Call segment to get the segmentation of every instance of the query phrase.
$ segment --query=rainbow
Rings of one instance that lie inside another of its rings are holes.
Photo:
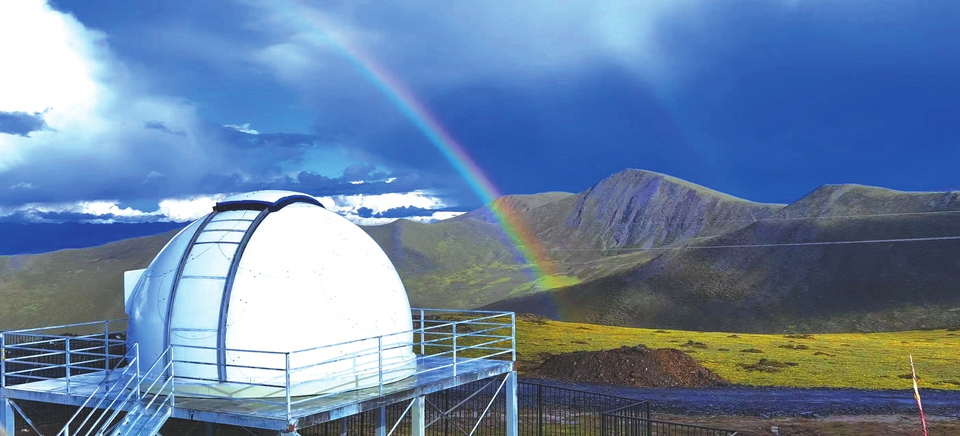
[[[507,206],[494,201],[502,195],[462,146],[401,81],[358,45],[348,38],[326,31],[331,28],[319,14],[309,8],[301,7],[292,12],[318,30],[326,41],[357,68],[402,114],[408,118],[455,169],[484,203],[489,205],[504,232],[532,270],[535,279],[549,278],[557,273],[541,241],[518,215]]]

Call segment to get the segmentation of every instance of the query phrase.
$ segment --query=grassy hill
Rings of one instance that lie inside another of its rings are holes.
[[[907,193],[860,186],[842,185],[823,187],[779,211],[774,219],[755,222],[741,229],[711,238],[690,241],[683,249],[663,250],[647,261],[552,292],[499,302],[490,307],[532,312],[560,319],[606,324],[700,330],[768,332],[773,331],[866,331],[960,326],[960,241],[939,241],[821,245],[782,246],[777,244],[920,238],[960,235],[960,206],[956,193]],[[878,216],[855,217],[864,214],[887,214]]]
[[[626,326],[711,331],[764,332],[831,332],[960,327],[960,241],[938,241],[824,245],[819,243],[960,235],[960,192],[910,193],[857,185],[826,185],[789,205],[752,203],[662,174],[626,169],[577,194],[555,193],[502,197],[494,205],[522,221],[542,242],[557,274],[546,278],[534,276],[531,268],[511,244],[489,205],[455,219],[429,224],[401,220],[382,226],[364,227],[395,263],[414,306],[457,308],[487,307],[535,313],[561,320]],[[0,257],[0,300],[0,329],[121,316],[122,271],[145,267],[173,232],[82,250],[67,250],[39,255]]]
[[[172,231],[158,235],[129,239],[92,248],[62,250],[45,254],[0,256],[0,330],[36,327],[114,318],[124,318],[123,305],[123,271],[148,267],[151,260],[177,231]]]
[[[844,333],[805,335],[761,334],[739,334],[617,327],[553,321],[518,315],[517,332],[518,364],[521,372],[534,368],[551,355],[580,351],[595,351],[642,344],[652,348],[676,348],[682,350],[716,374],[733,383],[756,386],[772,386],[906,390],[911,388],[909,355],[913,355],[921,389],[960,390],[960,366],[956,365],[956,357],[960,351],[960,331],[942,330],[871,333]]]

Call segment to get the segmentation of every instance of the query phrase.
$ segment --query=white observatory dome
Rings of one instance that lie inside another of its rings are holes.
[[[290,368],[306,368],[291,372],[292,395],[309,395],[378,385],[378,336],[382,336],[384,383],[406,378],[415,371],[411,310],[404,287],[392,263],[374,240],[355,224],[324,208],[315,197],[290,191],[258,191],[229,197],[218,203],[210,214],[190,224],[176,235],[145,269],[125,273],[125,310],[129,317],[128,344],[138,343],[142,369],[155,362],[167,347],[173,345],[174,373],[179,379],[202,381],[176,387],[178,395],[245,397],[284,396],[283,388],[250,385],[285,385],[286,352],[290,352]],[[339,359],[362,352],[366,356]]]

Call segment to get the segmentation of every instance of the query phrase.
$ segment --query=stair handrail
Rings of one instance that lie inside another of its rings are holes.
[[[114,421],[123,407],[117,407],[117,403],[121,396],[117,396],[105,407],[103,412],[94,422],[84,436],[96,435],[100,435],[103,428],[109,425]],[[137,348],[137,358],[135,368],[136,372],[123,385],[123,390],[130,389],[128,393],[124,395],[121,404],[132,402],[132,397],[139,394],[138,390],[130,387],[131,381],[137,381],[138,385],[141,377],[140,372],[140,365],[139,348]],[[113,411],[104,423],[100,426],[100,421],[107,415],[107,411]],[[121,376],[126,377],[126,371]],[[94,432],[95,428],[98,431]]]
[[[134,410],[150,411],[150,410],[157,398],[166,388],[169,385],[171,389],[170,394],[165,396],[164,400],[159,404],[157,409],[151,413],[146,422],[149,422],[165,410],[172,411],[174,398],[173,371],[172,346],[168,346],[158,358],[144,374],[149,376],[161,361],[166,361],[161,375],[158,375],[150,384],[145,391],[140,390],[140,384],[138,384],[138,390],[146,393],[141,393],[140,400],[138,404]],[[143,403],[143,395],[150,395],[153,389],[162,377],[164,380],[156,394],[152,394],[149,402],[145,405]],[[129,424],[134,425],[140,421],[144,416],[143,414],[134,414]],[[170,355],[169,359],[166,358]]]
[[[104,381],[114,372],[118,370],[126,359],[127,366],[120,372],[118,380],[107,388],[98,402],[92,406],[90,413],[88,413],[77,429],[78,431],[83,428],[97,410],[99,410],[103,404],[114,390],[122,384],[122,389],[128,388],[131,381],[139,378],[139,348],[137,343],[133,343],[132,350],[128,350],[122,359],[114,366],[113,370],[105,374]],[[102,382],[94,391],[81,405],[57,434],[57,436],[69,436],[69,427],[73,422],[88,405],[101,389],[104,386]],[[127,375],[132,369],[137,371],[136,377],[127,379]],[[95,427],[103,417],[104,411],[91,427]],[[118,395],[108,407],[112,407]]]

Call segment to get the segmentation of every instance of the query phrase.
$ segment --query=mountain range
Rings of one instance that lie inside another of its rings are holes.
[[[832,332],[954,327],[960,325],[960,240],[938,238],[960,236],[960,192],[904,192],[858,185],[825,185],[790,204],[762,204],[741,199],[663,174],[631,169],[612,175],[579,194],[558,192],[500,197],[494,203],[452,219],[428,224],[399,220],[386,225],[364,228],[381,246],[399,270],[414,306],[502,309],[534,313],[562,320],[628,326],[740,332]],[[94,248],[32,255],[0,257],[0,299],[11,304],[0,305],[0,329],[121,316],[122,270],[145,267],[174,231],[155,236],[131,239]],[[522,256],[500,224],[495,209],[507,214],[526,231],[524,242],[543,245],[533,266]]]

